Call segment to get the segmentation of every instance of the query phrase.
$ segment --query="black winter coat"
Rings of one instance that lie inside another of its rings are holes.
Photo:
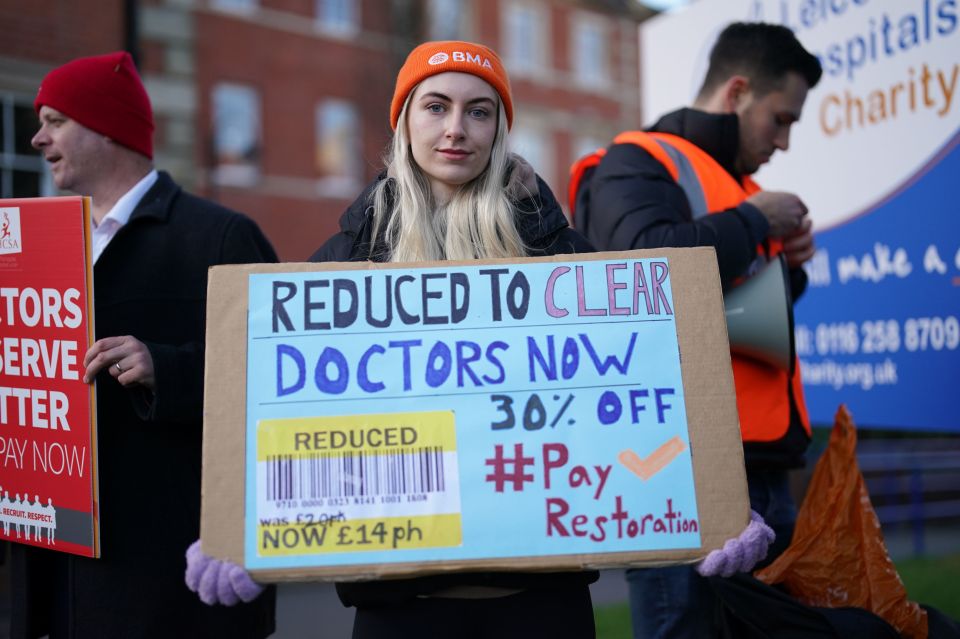
[[[363,582],[337,583],[337,591],[342,601],[346,606],[368,607],[397,602],[457,586],[481,586],[508,589],[552,589],[583,586],[597,580],[599,574],[595,571],[554,573],[464,573],[444,574],[408,579],[397,579]],[[581,234],[570,228],[561,208],[547,185],[538,176],[539,195],[516,203],[516,224],[522,240],[530,249],[530,256],[594,252],[593,247]],[[368,202],[375,185],[386,176],[381,174],[343,214],[340,221],[341,231],[332,237],[311,257],[309,261],[363,261],[368,259],[372,241],[373,209]],[[373,252],[375,261],[386,259],[387,252],[383,245],[383,238],[379,238]]]
[[[254,221],[185,192],[164,172],[160,176],[101,255],[94,267],[96,337],[131,335],[148,345],[155,366],[156,393],[125,389],[105,370],[96,377],[97,393],[101,558],[91,559],[17,545],[14,557],[13,637],[34,637],[50,632],[52,638],[217,637],[264,637],[274,630],[274,589],[270,589],[254,603],[231,608],[206,606],[184,585],[185,550],[199,535],[204,344],[207,273],[216,264],[278,261],[273,249]]]

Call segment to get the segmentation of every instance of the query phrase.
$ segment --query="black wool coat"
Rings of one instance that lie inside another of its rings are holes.
[[[155,366],[156,392],[125,389],[105,370],[96,377],[97,393],[101,558],[89,559],[17,545],[13,558],[13,636],[90,637],[265,637],[274,630],[274,589],[270,589],[255,602],[230,608],[205,606],[184,584],[185,550],[199,535],[204,344],[207,276],[209,267],[219,264],[278,261],[274,250],[253,220],[185,192],[164,172],[159,177],[94,265],[95,337],[131,335],[148,345]]]

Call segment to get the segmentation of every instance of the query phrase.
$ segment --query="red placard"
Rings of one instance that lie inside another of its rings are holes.
[[[84,384],[82,360],[94,337],[89,199],[78,197],[0,200],[0,539],[92,557],[99,556],[97,488],[95,396],[93,385]]]

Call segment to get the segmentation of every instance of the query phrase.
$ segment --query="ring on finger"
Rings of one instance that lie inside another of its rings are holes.
[[[119,361],[117,362],[115,362],[114,366],[117,370],[118,372],[122,374],[124,371],[124,370],[120,365]]]

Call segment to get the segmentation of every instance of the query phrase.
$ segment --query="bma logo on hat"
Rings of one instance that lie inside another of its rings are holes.
[[[428,64],[433,66],[441,64],[449,60],[449,54],[442,52],[436,53],[428,59]]]
[[[452,55],[454,62],[465,62],[475,64],[482,67],[491,69],[493,68],[488,58],[480,56],[479,54],[472,54],[469,52],[454,51]]]
[[[20,210],[16,207],[7,207],[5,208],[0,208],[0,254],[10,254],[22,252],[22,243],[20,221]]]

